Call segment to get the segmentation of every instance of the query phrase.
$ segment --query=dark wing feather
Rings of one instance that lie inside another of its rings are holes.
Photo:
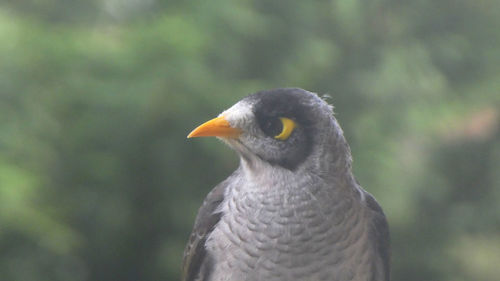
[[[390,244],[389,229],[387,221],[382,209],[373,196],[368,193],[365,193],[366,202],[368,207],[371,211],[372,215],[372,220],[370,232],[370,237],[375,245],[375,247],[378,257],[378,263],[376,260],[374,263],[374,280],[390,281]],[[380,280],[378,276],[382,276]]]
[[[217,212],[218,207],[222,202],[224,198],[224,193],[231,180],[236,174],[236,171],[233,175],[218,185],[208,194],[198,212],[192,232],[188,243],[185,248],[183,260],[183,272],[182,281],[206,280],[210,271],[210,261],[205,248],[205,243],[207,238],[221,218],[221,213]]]

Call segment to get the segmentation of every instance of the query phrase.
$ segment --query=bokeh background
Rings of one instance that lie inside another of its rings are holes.
[[[364,187],[378,198],[389,219],[392,237],[394,280],[480,280],[496,281],[500,275],[500,61],[500,0],[466,0],[417,1],[385,0],[282,1],[250,0],[175,1],[155,0],[5,0],[0,3],[0,281],[117,280],[179,280],[183,249],[198,209],[206,193],[235,169],[239,162],[235,154],[215,139],[185,139],[189,131],[250,93],[263,89],[294,86],[329,95],[353,151],[355,175]]]

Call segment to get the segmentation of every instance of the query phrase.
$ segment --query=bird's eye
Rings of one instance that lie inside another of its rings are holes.
[[[264,133],[267,135],[279,140],[286,140],[290,135],[293,131],[296,125],[294,121],[288,118],[282,117],[278,118],[270,118],[266,120],[263,123],[261,127]]]
[[[292,120],[288,118],[282,117],[278,119],[280,119],[282,126],[282,131],[277,135],[273,137],[280,140],[286,140],[290,135],[292,133],[296,126],[296,123]]]
[[[278,118],[268,118],[262,123],[261,128],[266,135],[273,137],[280,134],[280,133],[283,129],[283,125],[280,119]]]

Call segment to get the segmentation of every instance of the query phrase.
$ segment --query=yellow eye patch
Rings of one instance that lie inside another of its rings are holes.
[[[290,135],[292,133],[296,126],[296,123],[292,120],[288,118],[282,117],[278,118],[280,119],[283,128],[280,134],[277,135],[273,138],[280,140],[286,140]]]

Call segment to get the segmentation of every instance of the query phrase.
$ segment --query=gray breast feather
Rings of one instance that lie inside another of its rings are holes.
[[[193,230],[188,243],[184,252],[183,281],[203,281],[210,280],[210,276],[213,271],[213,259],[205,248],[205,244],[209,236],[221,219],[221,214],[218,210],[224,199],[224,195],[228,186],[239,175],[238,169],[234,174],[217,186],[208,194],[198,213]],[[369,233],[368,237],[375,253],[371,267],[372,267],[370,280],[375,280],[386,281],[390,280],[390,271],[389,264],[390,260],[389,237],[389,228],[383,212],[381,208],[374,198],[368,193],[364,191],[365,205],[368,210],[369,216]]]

